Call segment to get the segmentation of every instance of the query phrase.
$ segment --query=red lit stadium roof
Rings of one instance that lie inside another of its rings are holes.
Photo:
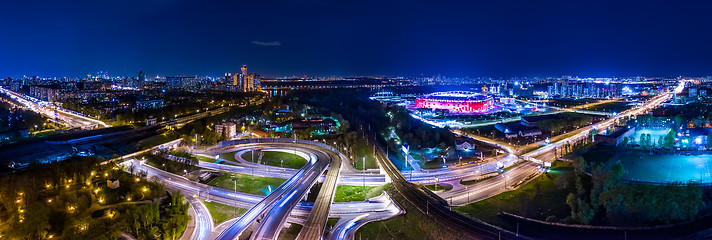
[[[489,99],[492,97],[485,95],[469,91],[449,91],[447,92],[437,92],[425,95],[417,98],[422,99],[442,101],[484,101]]]

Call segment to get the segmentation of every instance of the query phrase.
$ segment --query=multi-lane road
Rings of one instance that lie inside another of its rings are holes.
[[[156,181],[172,191],[180,191],[186,194],[196,217],[196,229],[191,239],[234,239],[257,218],[261,219],[258,224],[254,224],[250,229],[254,229],[251,239],[275,239],[286,221],[314,227],[304,227],[306,236],[325,236],[326,218],[340,218],[345,222],[363,215],[358,221],[360,225],[394,216],[400,213],[400,209],[387,198],[374,201],[339,203],[332,203],[339,171],[343,155],[317,146],[302,144],[268,143],[270,144],[247,144],[239,148],[260,148],[289,149],[293,152],[295,145],[299,155],[306,156],[311,160],[306,166],[299,170],[278,168],[262,165],[238,166],[201,162],[200,167],[221,171],[247,174],[254,173],[259,176],[281,177],[289,180],[266,197],[227,190],[192,181],[184,177],[149,166],[136,159],[129,157],[122,164],[135,173],[145,173],[147,177]],[[212,201],[250,210],[239,219],[233,222],[226,228],[215,229],[208,211],[200,200]],[[321,178],[327,165],[334,167],[324,180],[324,185],[332,185],[326,188],[322,187],[316,203],[301,202],[302,198],[314,182]],[[340,236],[352,236],[357,227],[352,226],[347,228],[339,228],[345,233]],[[214,230],[221,230],[218,237]],[[309,229],[319,230],[310,233]],[[225,148],[233,152],[234,148]]]
[[[9,90],[4,88],[0,87],[0,92],[5,94],[17,102],[33,111],[41,114],[47,117],[51,120],[70,127],[75,128],[91,129],[101,127],[108,127],[108,125],[101,121],[77,114],[67,110],[52,105],[47,102],[32,98],[26,96]]]
[[[554,149],[574,140],[589,136],[591,130],[595,128],[606,128],[621,118],[644,113],[670,98],[671,94],[663,94],[652,99],[640,106],[615,115],[609,119],[578,130],[549,144],[542,144],[523,154],[504,143],[473,137],[505,150],[508,154],[489,162],[430,171],[400,172],[379,148],[376,155],[379,165],[385,173],[356,171],[347,164],[341,164],[343,155],[325,148],[307,144],[261,143],[242,144],[238,146],[225,147],[204,152],[205,156],[213,156],[226,152],[235,152],[235,165],[200,162],[200,167],[221,171],[289,179],[266,197],[230,191],[195,182],[142,164],[135,159],[124,163],[162,182],[167,188],[184,192],[190,195],[189,201],[197,216],[196,233],[193,239],[208,239],[216,235],[209,213],[199,199],[213,201],[250,210],[220,233],[217,239],[235,239],[247,229],[252,229],[251,239],[276,239],[286,221],[297,222],[306,226],[299,238],[308,239],[325,236],[329,239],[352,239],[356,229],[368,222],[386,219],[401,213],[400,208],[386,195],[365,202],[345,203],[332,203],[334,189],[337,184],[366,185],[380,185],[391,181],[405,199],[432,218],[470,237],[488,239],[515,239],[519,237],[512,233],[468,218],[450,210],[447,205],[461,205],[487,198],[508,190],[507,185],[524,179],[536,173],[541,161],[552,161],[554,157],[550,154]],[[309,159],[308,164],[300,169],[290,169],[263,165],[242,160],[241,153],[257,148],[283,148],[289,151],[295,151]],[[503,174],[468,186],[457,184],[457,188],[437,193],[449,204],[444,204],[411,183],[458,182],[462,179],[471,179],[518,163]],[[309,189],[320,179],[328,186],[319,193],[316,203],[306,203],[301,201]],[[325,216],[341,218],[327,235],[324,231]],[[322,174],[331,166],[326,177]]]

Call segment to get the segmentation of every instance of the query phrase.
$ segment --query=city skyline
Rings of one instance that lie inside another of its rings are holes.
[[[610,1],[582,4],[559,1],[544,2],[431,4],[422,2],[348,3],[305,2],[280,4],[248,3],[222,3],[210,5],[182,2],[145,3],[132,1],[116,3],[75,1],[67,3],[23,3],[3,4],[7,12],[0,19],[11,24],[0,26],[6,37],[0,40],[0,76],[83,76],[91,72],[106,71],[116,75],[133,76],[140,70],[153,75],[220,75],[225,72],[238,72],[243,63],[265,76],[430,76],[440,74],[448,76],[537,77],[570,75],[606,77],[617,76],[705,76],[711,73],[703,67],[712,63],[708,56],[712,50],[705,42],[711,35],[712,24],[705,19],[710,3],[687,3],[635,1],[620,3]]]

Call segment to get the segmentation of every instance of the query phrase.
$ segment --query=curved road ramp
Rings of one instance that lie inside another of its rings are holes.
[[[322,149],[332,148],[327,146],[318,146],[319,143],[313,142],[288,139],[242,139],[231,141],[221,142],[218,146],[222,147],[240,144],[255,143],[277,143],[294,144],[298,150],[308,155],[309,157],[307,164],[303,167],[293,176],[281,185],[237,220],[218,236],[217,239],[222,240],[230,240],[238,238],[249,229],[253,229],[250,239],[276,239],[283,227],[292,210],[308,192],[308,191],[317,181],[332,161],[332,156]]]

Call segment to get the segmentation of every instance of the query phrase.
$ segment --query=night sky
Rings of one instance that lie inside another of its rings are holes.
[[[392,76],[431,76],[438,73],[448,76],[536,77],[569,75],[602,77],[611,76],[712,76],[712,1],[535,1],[490,0],[486,1],[372,1],[252,1],[245,3],[230,1],[97,1],[46,1],[2,1],[0,17],[0,76],[76,77],[107,70],[110,75],[135,76],[140,69],[150,75],[203,75],[220,76],[226,72],[236,72],[242,64],[247,64],[250,71],[266,76],[304,75],[319,76],[383,75]]]

